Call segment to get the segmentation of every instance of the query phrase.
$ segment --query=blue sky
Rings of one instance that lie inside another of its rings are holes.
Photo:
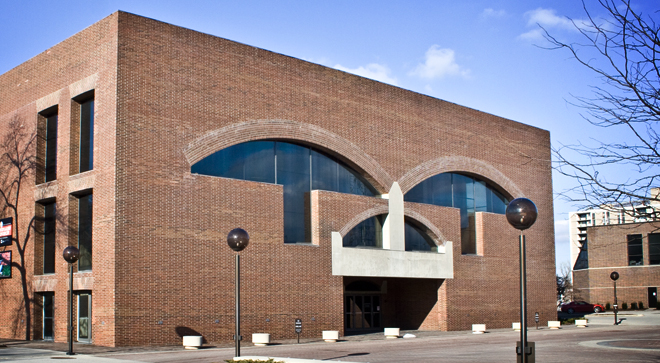
[[[470,1],[368,1],[325,0],[309,1],[139,1],[70,1],[0,0],[0,75],[119,9],[353,73],[548,130],[555,148],[561,144],[590,143],[590,138],[603,140],[622,137],[611,130],[598,129],[582,119],[579,109],[566,103],[574,96],[590,96],[589,85],[599,84],[594,75],[578,65],[566,52],[547,50],[539,28],[539,23],[558,38],[569,42],[581,40],[567,17],[580,21],[585,15],[579,0],[516,1],[512,0]],[[558,265],[569,262],[567,213],[577,207],[555,198],[556,253]],[[555,192],[572,186],[572,181],[555,175],[553,181]],[[633,1],[636,9],[649,13],[654,1]],[[585,0],[593,15],[600,16],[602,11],[595,0]]]

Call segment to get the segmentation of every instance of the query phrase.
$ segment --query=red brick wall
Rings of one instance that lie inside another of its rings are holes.
[[[613,282],[610,278],[611,272],[617,271],[621,277],[617,280],[617,295],[619,307],[625,302],[630,306],[632,302],[643,302],[644,306],[648,306],[648,287],[660,287],[660,265],[649,265],[648,233],[658,233],[658,223],[637,223],[635,224],[596,226],[587,228],[589,269],[585,270],[574,271],[573,275],[574,279],[573,285],[574,291],[580,298],[593,303],[613,303],[614,299]],[[642,234],[643,266],[629,266],[627,238],[628,234]]]

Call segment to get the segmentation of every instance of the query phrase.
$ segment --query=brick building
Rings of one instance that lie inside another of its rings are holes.
[[[36,133],[37,171],[24,183],[18,227],[25,232],[33,215],[40,217],[25,251],[26,282],[32,309],[24,310],[20,271],[14,266],[12,278],[1,279],[2,303],[0,337],[66,340],[67,264],[61,256],[66,245],[78,245],[82,253],[74,277],[77,340],[108,346],[179,344],[181,334],[200,333],[210,342],[231,340],[233,332],[234,252],[226,245],[227,232],[239,226],[250,233],[250,244],[242,254],[242,332],[246,336],[256,332],[270,333],[273,339],[294,338],[293,319],[303,319],[303,337],[319,337],[322,330],[337,330],[345,334],[394,326],[406,329],[462,330],[477,322],[501,329],[518,320],[518,232],[508,225],[503,214],[507,201],[523,195],[538,204],[539,218],[527,234],[529,312],[539,312],[542,322],[555,319],[554,237],[549,132],[533,127],[308,62],[119,11],[0,76],[0,121],[4,126],[17,119],[26,130]],[[15,265],[20,262],[17,242],[8,247]]]
[[[582,224],[581,230],[584,237],[581,241],[573,270],[573,292],[574,300],[584,300],[605,305],[614,303],[614,286],[609,274],[614,271],[618,272],[620,277],[617,281],[617,298],[620,309],[624,302],[630,308],[634,302],[637,306],[657,307],[657,290],[660,283],[660,232],[657,217],[658,204],[654,202],[648,205],[638,205],[619,210],[603,209],[575,213],[577,222]],[[652,198],[657,198],[658,189],[654,189]]]

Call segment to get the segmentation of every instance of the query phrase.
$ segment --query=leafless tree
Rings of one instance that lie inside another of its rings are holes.
[[[660,17],[660,9],[645,15],[634,7],[629,0],[598,0],[606,16],[595,16],[597,10],[589,10],[582,2],[587,18],[583,21],[572,21],[576,29],[580,32],[582,41],[578,43],[565,42],[545,31],[545,37],[552,44],[551,49],[562,49],[568,51],[577,62],[591,71],[601,79],[600,84],[592,86],[593,94],[588,97],[577,97],[571,102],[584,110],[583,117],[593,125],[612,129],[623,141],[615,143],[596,141],[595,146],[588,146],[583,143],[576,145],[565,145],[554,149],[554,155],[558,163],[556,168],[561,174],[574,178],[577,182],[577,186],[562,193],[568,199],[587,208],[609,208],[617,210],[630,205],[660,201],[658,195],[651,195],[651,189],[658,186],[660,159],[658,125],[660,118],[660,28],[654,19]],[[629,168],[633,173],[612,173],[613,168]]]
[[[560,266],[560,270],[556,273],[557,287],[557,299],[558,303],[568,302],[573,300],[573,291],[571,274],[572,274],[571,266],[567,263],[565,263]]]
[[[31,233],[34,229],[35,217],[31,216],[27,224],[20,219],[19,208],[22,198],[21,193],[27,181],[31,179],[36,167],[36,132],[30,130],[18,116],[14,116],[5,127],[7,133],[2,140],[0,147],[0,200],[1,216],[6,217],[14,217],[12,242],[18,254],[18,261],[12,261],[11,268],[18,270],[22,287],[22,307],[14,314],[15,320],[12,325],[16,332],[21,321],[25,321],[25,339],[30,340],[32,322],[31,309],[32,299],[27,278],[26,255],[26,248],[31,237]],[[26,226],[25,232],[20,228]]]

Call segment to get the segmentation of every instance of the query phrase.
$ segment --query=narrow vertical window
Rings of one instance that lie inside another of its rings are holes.
[[[56,180],[57,176],[57,142],[58,120],[58,109],[56,105],[39,113],[37,123],[37,156],[36,179],[36,183],[39,184]]]
[[[628,257],[629,262],[629,266],[643,265],[643,257],[642,234],[634,234],[632,235],[627,235]]]
[[[55,273],[55,252],[56,212],[56,203],[52,203],[44,204],[44,220],[43,227],[44,225],[43,236],[43,274]]]
[[[649,264],[656,265],[660,264],[660,233],[653,233],[648,235],[649,243]]]
[[[80,127],[79,172],[85,172],[93,169],[93,159],[94,137],[94,99],[88,99],[80,104]]]
[[[80,251],[80,256],[78,264],[78,270],[80,271],[92,269],[92,217],[93,195],[89,194],[78,198],[78,247]]]

